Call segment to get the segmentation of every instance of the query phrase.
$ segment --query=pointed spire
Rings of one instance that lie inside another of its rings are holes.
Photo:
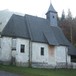
[[[50,5],[50,6],[47,12],[48,14],[48,12],[52,12],[57,13],[52,4],[51,2]]]
[[[50,2],[50,6],[47,13],[46,12],[46,17],[48,21],[49,21],[51,26],[57,26],[57,13],[51,3]]]

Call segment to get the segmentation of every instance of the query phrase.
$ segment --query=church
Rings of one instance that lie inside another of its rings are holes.
[[[30,67],[28,66],[39,68],[68,68],[72,68],[70,67],[76,68],[76,63],[74,61],[76,58],[76,50],[74,46],[67,40],[63,33],[61,29],[58,25],[57,17],[57,13],[52,4],[50,4],[50,6],[46,14],[46,19],[44,18],[39,17],[26,14],[23,16],[15,14],[12,14],[9,18],[9,19],[6,24],[3,25],[3,28],[0,26],[2,29],[0,31],[0,63],[3,64],[11,64],[19,66]],[[0,22],[0,25],[4,24]]]

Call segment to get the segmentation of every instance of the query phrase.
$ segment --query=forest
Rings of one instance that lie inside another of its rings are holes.
[[[60,18],[58,16],[58,24],[61,28],[64,33],[64,34],[69,41],[76,47],[76,17],[72,17],[72,14],[69,8],[68,10],[68,14],[66,16],[64,11],[63,9],[62,14]]]

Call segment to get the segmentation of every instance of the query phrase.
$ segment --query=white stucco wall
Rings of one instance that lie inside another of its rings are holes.
[[[64,46],[56,46],[55,49],[55,58],[57,63],[66,63],[66,60],[69,65],[71,63],[71,59],[69,55],[68,54],[68,47]]]
[[[51,65],[55,66],[57,62],[58,63],[66,63],[66,60],[67,62],[70,66],[71,62],[71,58],[68,54],[68,48],[65,46],[54,46],[54,53],[52,50],[53,54],[53,55],[48,53],[52,52],[51,51],[52,49],[49,45],[48,47],[48,44],[42,43],[32,42],[32,49],[31,47],[32,51],[32,55],[31,53],[32,57],[31,55],[32,63],[42,63],[40,64],[44,63],[43,64]],[[28,39],[16,38],[16,50],[12,50],[12,38],[10,37],[2,37],[1,40],[0,56],[0,61],[9,62],[10,62],[12,57],[15,57],[16,61],[16,63],[20,64],[18,65],[23,65],[28,64],[29,60],[29,40]],[[24,53],[21,53],[20,49],[21,51],[21,44],[26,46],[25,47]],[[45,48],[44,49],[44,55],[41,55],[41,47]],[[48,48],[50,47],[50,49]]]
[[[18,38],[17,37],[16,48],[16,62],[19,63],[27,63],[29,59],[29,40]],[[20,52],[21,44],[25,45],[25,50],[24,51],[26,52],[22,53]]]
[[[56,62],[59,62],[57,63],[62,62],[66,62],[66,51],[64,46],[57,46],[55,52],[56,52],[55,55],[56,53],[55,57],[56,55],[55,59],[56,57]]]
[[[1,38],[1,42],[0,55],[0,61],[7,62],[11,62],[12,57],[14,57],[17,64],[18,63],[20,65],[26,65],[24,64],[28,63],[29,57],[29,40],[26,39],[16,38],[16,50],[12,50],[12,38],[10,37],[3,37]],[[21,47],[21,43],[23,45],[25,45],[25,50],[24,51],[26,52],[22,53],[20,51]]]
[[[40,43],[32,42],[32,62],[43,63],[48,63],[48,45],[43,43]],[[41,55],[41,47],[44,47],[44,56]]]
[[[70,66],[71,64],[71,56],[69,55],[67,55],[67,62]]]
[[[6,62],[10,62],[11,60],[11,42],[12,38],[8,37],[2,37],[1,42],[1,51],[0,60]]]

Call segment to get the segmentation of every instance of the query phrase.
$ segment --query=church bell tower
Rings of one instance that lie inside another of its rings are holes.
[[[46,14],[46,18],[49,20],[50,26],[58,26],[57,23],[57,13],[51,3],[50,6]]]

